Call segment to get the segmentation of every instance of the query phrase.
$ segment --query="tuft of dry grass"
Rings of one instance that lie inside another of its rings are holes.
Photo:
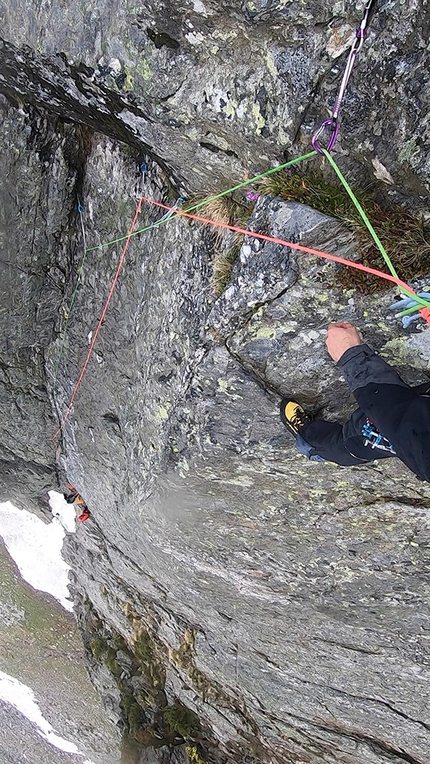
[[[305,174],[280,172],[261,180],[259,184],[260,193],[278,196],[288,201],[299,201],[336,218],[355,234],[360,260],[363,264],[386,271],[387,267],[378,249],[375,245],[361,217],[343,187],[329,184],[316,173],[309,172]],[[430,271],[430,223],[398,206],[390,209],[383,209],[368,192],[354,192],[367,214],[400,277],[405,281],[426,276]],[[346,288],[357,288],[366,293],[375,293],[387,287],[382,279],[347,268],[338,271],[337,281]]]
[[[213,227],[208,223],[207,227],[214,231],[214,242],[215,246],[211,284],[215,296],[219,297],[229,282],[232,270],[243,240],[243,235],[236,232],[229,231],[225,229]],[[218,199],[214,199],[209,201],[199,209],[199,213],[213,221],[227,225],[234,225],[245,228],[254,207],[253,203],[237,202],[232,196],[226,195]]]
[[[226,250],[215,250],[213,262],[213,268],[211,280],[211,285],[214,295],[218,298],[222,293],[230,280],[232,270],[240,250],[240,244],[237,244]]]

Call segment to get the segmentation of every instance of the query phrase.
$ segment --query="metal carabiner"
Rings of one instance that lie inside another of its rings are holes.
[[[364,14],[360,25],[356,31],[355,37],[349,52],[341,82],[337,93],[332,111],[332,116],[323,122],[311,138],[313,148],[320,154],[322,154],[318,139],[325,130],[329,127],[331,133],[327,144],[326,150],[330,153],[333,148],[337,139],[339,131],[339,126],[338,117],[349,79],[350,78],[356,57],[363,45],[365,35],[365,31],[368,23],[371,10],[376,0],[368,0],[364,10]]]
[[[318,140],[323,133],[328,129],[330,134],[326,148],[326,150],[330,152],[334,146],[339,132],[339,123],[336,117],[332,116],[322,122],[322,123],[311,139],[313,148],[321,155],[323,155],[323,151],[322,151]]]

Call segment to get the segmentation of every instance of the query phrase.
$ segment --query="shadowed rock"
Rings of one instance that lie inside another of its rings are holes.
[[[22,113],[2,100],[4,151],[1,156],[5,212],[2,224],[1,336],[2,497],[35,500],[64,473],[86,499],[92,516],[66,543],[78,617],[94,682],[104,697],[110,717],[131,728],[142,744],[157,747],[159,760],[176,744],[184,761],[299,762],[337,764],[427,764],[430,745],[428,653],[428,491],[397,459],[352,469],[308,462],[297,454],[277,415],[279,397],[290,393],[324,416],[343,420],[354,404],[323,343],[329,320],[352,319],[386,359],[399,365],[408,383],[423,382],[429,369],[428,331],[408,335],[387,311],[392,292],[373,298],[338,286],[335,266],[276,245],[245,239],[226,291],[215,303],[210,282],[215,243],[211,232],[180,217],[131,239],[126,261],[96,347],[56,453],[51,438],[66,409],[114,275],[123,244],[105,244],[127,233],[140,192],[163,201],[173,196],[169,180],[207,194],[213,182],[231,182],[245,170],[267,164],[309,132],[336,85],[334,63],[323,50],[341,45],[340,25],[357,19],[331,18],[332,7],[301,6],[287,47],[283,29],[265,23],[288,19],[292,6],[261,5],[234,11],[234,24],[222,6],[199,6],[187,28],[175,9],[150,6],[131,20],[121,12],[108,14],[109,42],[101,62],[101,28],[77,11],[76,40],[63,33],[64,55],[56,56],[54,9],[44,10],[50,22],[41,53],[21,47],[26,40],[36,47],[38,27],[30,9],[24,30],[4,45],[0,81],[4,94],[23,103]],[[355,177],[369,177],[366,161],[377,155],[417,205],[427,174],[421,118],[425,108],[425,52],[418,46],[424,20],[418,10],[392,14],[390,27],[381,9],[360,59],[361,73],[350,89],[342,136],[367,157]],[[250,228],[352,258],[357,256],[353,238],[331,219],[307,207],[261,197],[249,222]],[[144,187],[137,173],[136,155],[148,149],[153,157]],[[158,209],[144,203],[137,225],[142,228],[161,217]],[[147,28],[178,42],[179,48],[153,42]],[[117,80],[126,66],[134,80],[132,92]],[[403,96],[415,92],[406,131]],[[4,35],[21,19],[18,3],[15,20],[6,15]],[[398,70],[398,93],[383,110]],[[130,30],[131,53],[125,54],[124,28]],[[82,272],[83,225],[88,251]],[[97,131],[81,134],[75,121]],[[94,13],[100,20],[107,11],[102,5]],[[70,312],[78,271],[80,284]],[[364,137],[363,108],[369,116]]]

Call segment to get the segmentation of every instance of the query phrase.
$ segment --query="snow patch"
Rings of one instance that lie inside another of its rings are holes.
[[[54,518],[57,518],[63,527],[67,532],[75,532],[76,528],[76,511],[73,505],[68,504],[60,493],[53,491],[49,491],[49,501]]]
[[[4,701],[10,704],[15,708],[31,722],[36,725],[38,734],[59,750],[81,756],[86,756],[79,751],[75,744],[67,740],[56,734],[54,730],[47,720],[43,717],[32,690],[18,680],[0,671],[0,700]],[[83,764],[93,764],[92,760],[86,759]]]
[[[65,531],[73,532],[75,528],[75,509],[66,503],[61,495],[50,491],[50,502],[54,516],[52,522],[47,524],[30,512],[16,508],[10,502],[0,503],[0,535],[3,539],[10,555],[18,567],[23,578],[36,589],[52,594],[66,610],[71,611],[73,606],[69,599],[68,582],[69,567],[62,558],[61,553]]]

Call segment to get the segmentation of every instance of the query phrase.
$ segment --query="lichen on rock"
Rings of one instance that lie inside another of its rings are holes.
[[[355,404],[325,348],[325,332],[330,319],[353,320],[369,342],[413,384],[426,380],[429,370],[428,330],[422,323],[405,331],[387,308],[396,289],[370,295],[339,283],[337,266],[277,244],[243,237],[226,289],[215,299],[212,276],[217,244],[213,230],[178,216],[146,231],[164,213],[145,200],[100,335],[56,449],[51,439],[67,409],[110,287],[140,195],[170,204],[180,196],[203,198],[308,147],[308,138],[334,96],[349,34],[359,20],[361,10],[325,3],[249,3],[241,8],[210,2],[186,3],[182,10],[164,1],[137,8],[112,2],[67,9],[17,2],[3,13],[0,77],[3,186],[0,379],[1,441],[1,495],[42,510],[44,493],[66,478],[84,495],[92,517],[65,541],[65,554],[74,574],[72,589],[90,671],[112,721],[128,731],[161,762],[170,749],[175,762],[256,764],[263,762],[426,764],[430,747],[428,708],[428,558],[430,490],[395,459],[353,468],[306,462],[278,420],[279,397],[294,395],[316,414],[342,421]],[[395,183],[374,188],[377,197],[425,212],[428,181],[425,10],[395,3],[376,12],[345,100],[338,157],[353,185],[365,185],[383,165]],[[352,258],[358,257],[355,236],[332,217],[301,204],[262,194],[246,224],[250,229]]]

